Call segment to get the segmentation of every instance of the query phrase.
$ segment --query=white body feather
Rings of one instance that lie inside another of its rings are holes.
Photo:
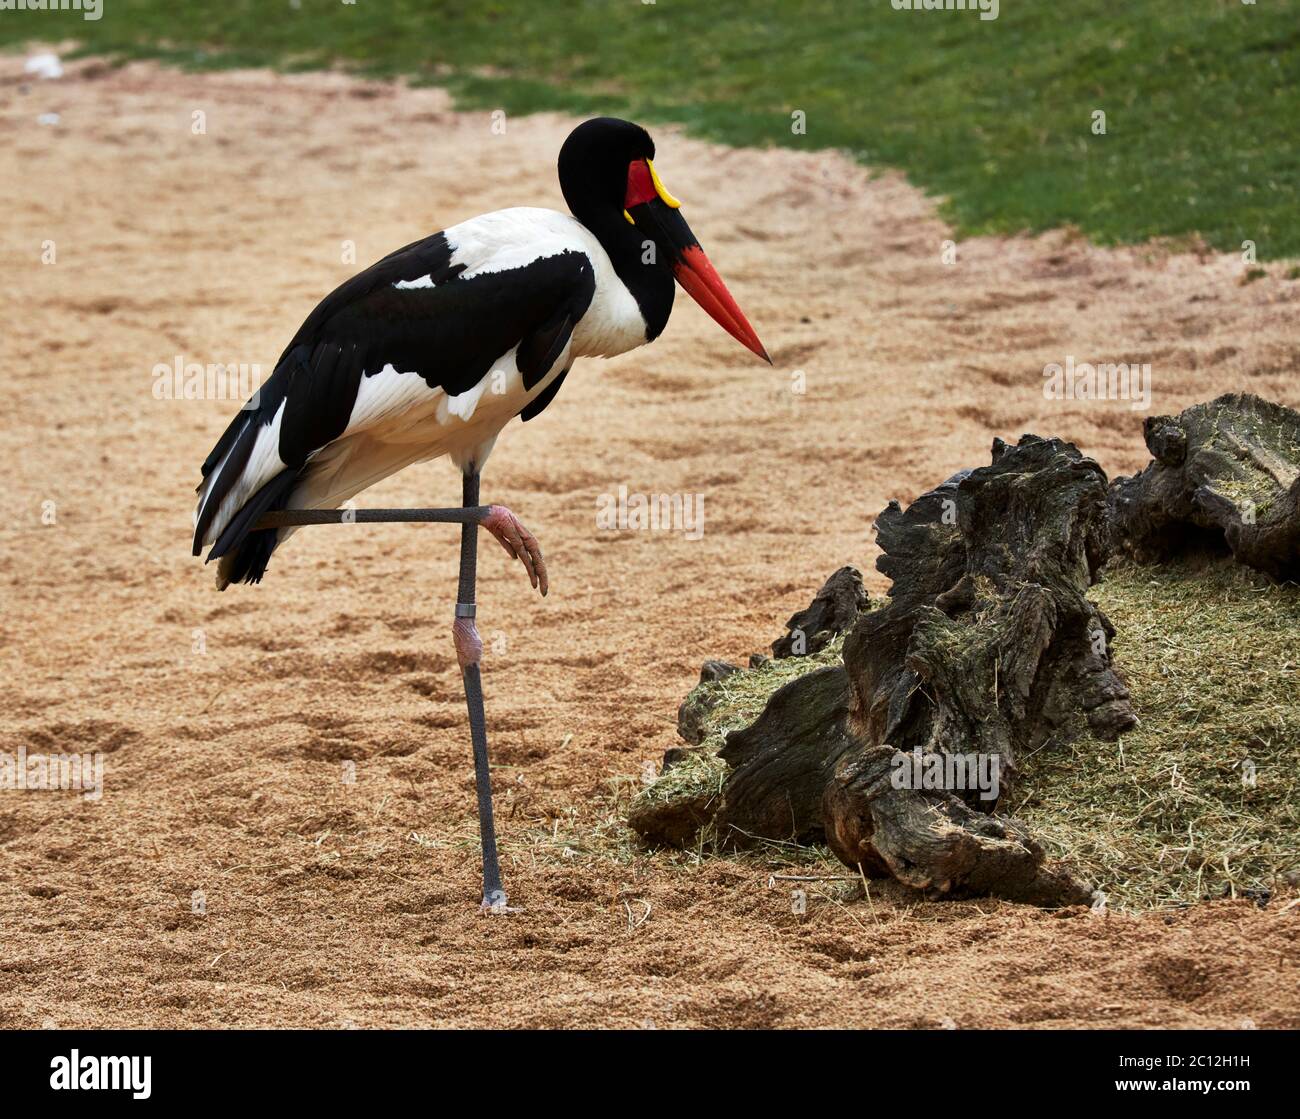
[[[538,259],[574,250],[587,256],[593,268],[595,288],[590,307],[575,326],[568,346],[532,389],[525,389],[513,348],[502,354],[476,386],[454,397],[428,385],[417,373],[384,365],[379,371],[365,370],[345,432],[308,459],[309,468],[288,503],[292,508],[335,508],[375,483],[411,464],[447,456],[461,469],[471,462],[481,469],[504,426],[579,356],[616,356],[646,342],[646,324],[635,299],[618,277],[601,243],[575,218],[555,211],[520,207],[488,213],[445,230],[453,265],[465,265],[462,278],[522,267]],[[286,466],[278,452],[283,404],[274,421],[260,432],[243,473],[224,498],[203,542],[213,543],[246,500]],[[397,282],[396,287],[432,286],[427,276]],[[222,463],[210,473],[198,504],[201,511],[211,482],[220,475]],[[281,529],[281,540],[294,530]]]

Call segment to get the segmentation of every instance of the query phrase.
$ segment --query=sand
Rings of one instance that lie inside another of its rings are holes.
[[[1025,431],[1073,439],[1114,474],[1142,465],[1141,411],[1126,401],[1045,400],[1042,369],[1049,362],[1150,362],[1154,415],[1236,388],[1300,405],[1295,324],[1300,288],[1279,264],[1248,284],[1240,258],[1156,247],[1099,249],[1069,234],[963,241],[948,265],[935,205],[894,173],[875,175],[834,153],[724,150],[659,127],[657,167],[776,361],[763,367],[683,296],[663,338],[613,362],[583,361],[542,418],[507,430],[485,472],[484,496],[510,505],[543,541],[553,589],[544,602],[496,546],[483,548],[480,592],[487,700],[507,883],[520,914],[480,917],[471,762],[451,634],[456,532],[441,525],[305,529],[274,560],[264,585],[219,593],[188,545],[199,462],[237,406],[233,401],[155,398],[157,363],[259,363],[265,373],[313,303],[348,275],[397,246],[486,209],[518,204],[562,207],[553,161],[572,119],[511,117],[498,135],[487,113],[452,113],[446,94],[329,75],[185,74],[146,65],[70,64],[65,78],[21,88],[22,57],[0,59],[0,189],[3,193],[3,497],[0,751],[102,751],[107,763],[100,801],[69,792],[0,792],[0,1025],[77,1027],[740,1026],[1298,1027],[1298,908],[1226,900],[1171,914],[1054,915],[1000,902],[927,903],[883,887],[868,906],[814,886],[801,916],[758,859],[706,859],[638,851],[608,823],[610,781],[638,777],[674,743],[674,710],[706,657],[740,658],[767,645],[835,567],[854,562],[879,594],[871,520],[890,498],[908,499]],[[704,533],[598,530],[597,503],[619,488],[704,497]],[[365,495],[367,505],[456,503],[457,475],[438,462],[409,470]]]

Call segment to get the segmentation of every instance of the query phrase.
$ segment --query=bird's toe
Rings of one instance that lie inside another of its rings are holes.
[[[534,535],[526,529],[514,514],[506,507],[491,505],[483,524],[499,541],[508,554],[522,562],[529,577],[531,585],[545,596],[549,587],[545,564],[540,547]]]

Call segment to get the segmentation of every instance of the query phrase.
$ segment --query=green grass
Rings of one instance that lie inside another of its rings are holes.
[[[402,76],[448,86],[464,107],[615,113],[653,122],[683,122],[696,134],[732,144],[844,149],[875,167],[900,167],[921,187],[949,199],[945,214],[963,234],[1075,226],[1101,242],[1134,242],[1157,236],[1234,251],[1251,239],[1260,259],[1300,255],[1300,95],[1300,0],[1151,0],[1129,5],[1107,0],[1004,0],[998,20],[982,21],[973,12],[899,12],[888,1],[764,0],[598,0],[552,5],[509,0],[303,0],[297,11],[285,0],[229,0],[179,5],[170,0],[105,0],[103,19],[91,22],[74,12],[0,12],[0,46],[76,37],[87,52],[160,59],[189,66],[271,66],[294,69],[341,65],[370,76]],[[1107,135],[1091,133],[1092,111],[1107,113]],[[807,135],[791,133],[792,111],[806,112]]]

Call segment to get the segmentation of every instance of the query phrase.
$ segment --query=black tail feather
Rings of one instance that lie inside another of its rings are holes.
[[[201,494],[207,478],[229,451],[229,456],[203,502],[201,514],[196,523],[193,541],[193,556],[201,555],[204,538],[225,497],[243,472],[257,439],[260,426],[250,412],[241,412],[230,425],[202,466],[205,482],[198,487]]]
[[[273,477],[242,506],[214,544],[207,558],[220,560],[218,584],[222,587],[235,582],[255,583],[261,580],[278,541],[278,529],[254,530],[254,526],[264,513],[287,508],[290,497],[302,474],[302,470],[286,469]]]

